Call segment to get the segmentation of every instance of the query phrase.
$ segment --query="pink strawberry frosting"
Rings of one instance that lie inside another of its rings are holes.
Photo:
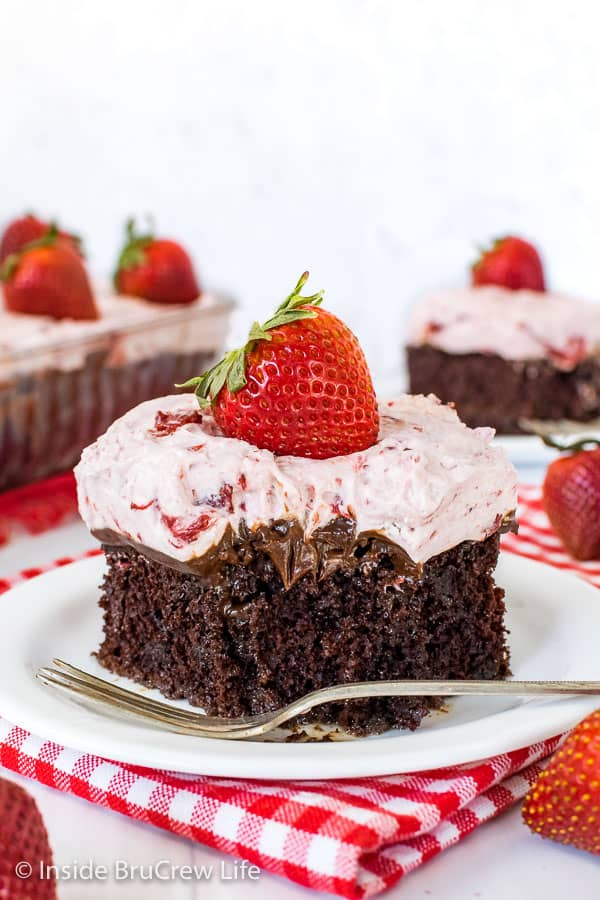
[[[108,352],[107,365],[118,365],[155,356],[162,352],[177,349],[180,353],[220,349],[226,332],[230,303],[205,293],[194,303],[183,305],[158,304],[135,298],[118,295],[101,288],[96,297],[100,318],[96,320],[58,320],[45,316],[14,313],[0,307],[0,377],[7,377],[46,368],[68,371],[82,367],[87,356],[94,351]]]
[[[600,305],[557,294],[535,292],[526,290],[512,291],[502,287],[487,286],[443,291],[426,296],[414,308],[409,325],[408,342],[413,345],[427,344],[451,354],[482,353],[495,354],[509,360],[550,359],[557,368],[571,370],[586,357],[600,353]]]
[[[400,546],[417,564],[466,540],[482,540],[497,530],[504,517],[516,507],[516,475],[503,450],[493,444],[493,429],[470,429],[460,421],[455,411],[432,397],[405,395],[380,405],[381,425],[378,441],[366,451],[323,460],[281,456],[221,434],[210,413],[199,413],[196,397],[190,394],[164,397],[141,404],[116,421],[105,434],[84,451],[76,472],[80,513],[91,531],[110,529],[127,541],[145,546],[183,563],[203,556],[220,541],[229,525],[237,532],[242,521],[251,529],[282,519],[299,521],[307,540],[316,529],[343,515],[356,521],[357,532],[376,532]]]

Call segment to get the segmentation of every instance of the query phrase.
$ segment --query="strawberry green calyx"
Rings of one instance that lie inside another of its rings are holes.
[[[84,259],[85,259],[87,255],[85,243],[81,235],[69,232],[67,236],[72,242],[77,253]],[[50,228],[56,228],[60,236],[59,226],[55,221],[51,221]]]
[[[222,388],[226,385],[231,393],[235,393],[246,385],[246,356],[260,340],[272,341],[271,330],[302,319],[312,318],[316,316],[315,308],[322,303],[324,290],[309,296],[302,296],[300,292],[309,277],[309,272],[303,272],[294,289],[264,324],[254,322],[250,329],[247,341],[244,346],[226,354],[222,360],[205,373],[176,387],[194,387],[199,404],[203,408],[214,405]]]
[[[539,435],[546,446],[564,453],[576,453],[584,450],[597,449],[600,445],[600,439],[592,438],[582,438],[570,444],[561,442],[556,440],[550,436],[546,435]]]
[[[68,232],[61,230],[60,223],[55,219],[51,219],[48,225],[48,232],[56,235],[56,237],[66,238],[71,241],[76,251],[82,258],[86,258],[86,251],[83,239],[81,236],[70,231]],[[32,213],[28,213],[28,215],[33,215]]]
[[[489,246],[479,245],[481,244],[476,245],[476,249],[479,255],[477,259],[471,264],[471,270],[474,271],[479,267],[487,255],[499,249],[506,240],[508,236],[504,236],[492,239]]]
[[[136,231],[136,224],[134,218],[129,218],[126,223],[126,242],[118,258],[116,269],[113,276],[113,281],[118,288],[117,281],[118,275],[121,270],[128,270],[145,262],[145,250],[155,239],[151,222],[149,224],[149,229],[147,233],[141,234]]]
[[[56,242],[59,236],[58,228],[54,222],[48,228],[47,232],[40,237],[24,245],[17,252],[9,254],[0,267],[0,281],[5,282],[11,279],[23,255],[31,250],[39,248],[53,246]]]

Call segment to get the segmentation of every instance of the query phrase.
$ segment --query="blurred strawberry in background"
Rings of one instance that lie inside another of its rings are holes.
[[[594,439],[582,440],[567,446],[559,444],[548,438],[543,440],[547,445],[563,451],[562,455],[549,466],[543,484],[542,498],[545,511],[555,531],[569,553],[578,560],[600,559],[600,442]]]
[[[171,240],[158,238],[150,231],[143,233],[136,232],[135,220],[131,219],[126,223],[126,242],[119,256],[114,277],[115,288],[120,293],[160,303],[189,303],[197,299],[201,292],[190,256],[180,244]]]
[[[545,281],[542,263],[537,249],[530,243],[516,236],[507,236],[494,240],[489,249],[482,250],[479,258],[471,267],[472,282],[473,286],[495,285],[513,290],[526,289],[539,292],[545,292]]]
[[[59,237],[73,247],[79,254],[83,255],[81,241],[78,236],[60,229],[56,223],[43,221],[29,213],[21,217],[13,220],[7,225],[0,242],[0,265],[10,255],[18,252],[27,244],[43,237],[51,228],[55,229]]]
[[[6,308],[12,312],[48,316],[58,319],[98,319],[98,312],[86,270],[79,254],[70,240],[65,240],[52,225],[41,237],[27,243],[17,251],[9,254],[0,267],[0,279],[3,283]]]

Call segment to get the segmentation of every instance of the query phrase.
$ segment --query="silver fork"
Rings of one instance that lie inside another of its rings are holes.
[[[198,737],[236,740],[262,736],[322,704],[337,701],[392,696],[425,696],[492,695],[497,696],[598,695],[600,705],[600,681],[498,681],[476,680],[402,680],[340,684],[314,691],[279,709],[261,714],[242,717],[214,717],[169,705],[118,686],[55,658],[53,667],[41,667],[36,676],[43,684],[60,689],[108,709],[127,713],[136,718],[160,724],[167,730]]]

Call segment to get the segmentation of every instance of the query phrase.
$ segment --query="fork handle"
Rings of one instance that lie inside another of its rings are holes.
[[[341,684],[317,690],[294,701],[284,708],[252,716],[234,718],[209,716],[168,704],[126,689],[98,678],[61,660],[54,659],[55,668],[41,668],[37,674],[38,679],[48,686],[60,688],[87,700],[162,726],[166,729],[198,737],[241,739],[263,735],[324,703],[387,696],[448,696],[471,695],[523,696],[600,695],[600,681],[507,681],[467,680],[403,680]]]
[[[600,681],[588,681],[516,680],[506,681],[472,680],[395,680],[393,681],[365,682],[337,685],[321,690],[335,692],[337,700],[387,696],[409,696],[492,695],[527,696],[543,695],[580,694],[589,695],[600,694]]]

